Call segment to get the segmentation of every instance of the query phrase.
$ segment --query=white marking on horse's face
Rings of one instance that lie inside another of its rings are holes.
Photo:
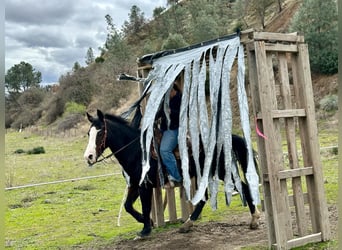
[[[97,159],[96,145],[96,141],[97,135],[100,130],[97,130],[94,126],[90,128],[89,133],[89,138],[87,147],[85,151],[84,156],[85,160],[87,161],[89,165],[96,163]]]

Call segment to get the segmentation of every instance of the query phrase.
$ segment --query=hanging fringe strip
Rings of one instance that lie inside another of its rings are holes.
[[[236,36],[228,40],[217,41],[187,50],[153,59],[153,68],[147,77],[149,81],[154,83],[149,87],[149,96],[142,121],[141,134],[141,145],[143,153],[143,169],[140,184],[144,181],[146,174],[150,168],[149,161],[150,147],[153,137],[154,120],[159,108],[167,105],[162,104],[168,98],[164,98],[167,94],[176,78],[180,73],[184,73],[184,78],[180,116],[180,123],[178,140],[183,174],[183,184],[188,198],[194,205],[204,198],[205,191],[209,186],[212,208],[216,206],[216,200],[218,189],[218,175],[216,169],[213,176],[211,170],[215,148],[224,153],[226,174],[225,179],[225,190],[229,204],[235,186],[242,196],[241,180],[238,173],[233,168],[231,151],[232,147],[231,135],[232,129],[232,114],[230,100],[230,72],[236,57],[238,56],[238,97],[242,127],[248,150],[248,166],[246,178],[250,186],[252,197],[255,204],[259,203],[259,187],[254,184],[259,182],[254,163],[250,135],[250,130],[247,99],[244,87],[244,72],[243,47],[240,43],[240,39]],[[193,155],[197,170],[198,186],[194,188],[196,192],[192,200],[190,194],[191,184],[189,172],[189,158],[186,140],[187,134],[191,136]],[[203,172],[201,176],[199,162],[199,155],[200,139],[202,143],[205,155]],[[209,81],[209,101],[207,104],[205,85]],[[209,80],[206,76],[207,68],[205,58],[209,56]]]

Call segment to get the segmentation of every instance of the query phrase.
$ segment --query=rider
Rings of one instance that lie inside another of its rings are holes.
[[[162,161],[165,166],[168,173],[168,177],[171,185],[175,182],[179,183],[183,181],[178,170],[177,163],[173,151],[177,146],[178,142],[179,116],[182,96],[181,92],[177,84],[179,81],[178,77],[173,84],[173,86],[170,92],[170,97],[168,113],[169,119],[170,119],[169,124],[163,106],[161,109],[161,121],[160,128],[162,133],[162,137],[160,147],[160,153]]]

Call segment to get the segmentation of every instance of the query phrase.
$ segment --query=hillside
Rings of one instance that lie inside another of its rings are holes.
[[[288,0],[284,1],[283,10],[279,13],[273,11],[277,6],[271,5],[266,13],[266,28],[262,31],[269,32],[273,32],[284,33],[288,32],[291,21],[294,15],[299,8],[302,1]],[[314,99],[316,104],[316,108],[319,108],[319,103],[321,99],[328,95],[337,94],[337,74],[333,75],[328,75],[312,74],[312,80],[314,95]],[[247,16],[246,19],[251,28],[257,31],[261,31],[262,30],[256,16]],[[123,105],[118,109],[119,113],[126,109],[130,104],[134,102],[137,98],[138,92],[133,92],[130,99],[123,103]],[[238,112],[237,103],[236,97],[232,96],[233,110],[235,110],[235,113]],[[236,91],[235,90],[235,86],[233,82],[233,88],[232,92]]]
[[[294,0],[282,0],[282,11],[278,12],[277,1],[266,7],[263,21],[252,6],[244,10],[245,15],[237,17],[236,3],[239,1],[210,1],[200,0],[196,1],[184,0],[157,15],[153,20],[143,24],[136,33],[119,35],[116,30],[111,30],[112,43],[105,40],[105,44],[113,44],[108,48],[103,48],[104,53],[93,62],[85,67],[75,68],[60,78],[59,84],[48,89],[27,91],[17,96],[6,98],[6,110],[5,114],[6,128],[10,127],[16,129],[28,127],[33,125],[44,127],[60,132],[87,123],[84,115],[85,111],[95,112],[97,108],[107,112],[119,114],[124,111],[138,98],[139,92],[136,82],[128,81],[118,81],[117,76],[122,73],[136,75],[137,68],[136,59],[144,55],[167,49],[182,47],[234,33],[237,27],[243,30],[252,29],[256,31],[277,32],[284,33],[288,32],[291,21],[302,1]],[[320,100],[326,96],[337,93],[337,75],[330,76],[313,74],[312,78],[316,107],[318,109]],[[232,97],[233,109],[236,110],[236,97]],[[264,30],[260,24],[264,22]],[[116,40],[122,36],[122,40]],[[203,5],[195,4],[199,2]]]

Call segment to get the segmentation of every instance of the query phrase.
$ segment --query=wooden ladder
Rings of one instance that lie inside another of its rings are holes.
[[[269,246],[278,249],[287,249],[313,242],[325,241],[330,238],[330,229],[324,187],[314,104],[308,50],[303,37],[294,33],[286,34],[259,32],[251,32],[248,39],[244,41],[247,52],[250,88],[254,115],[257,128],[265,135],[257,137],[258,150],[262,174],[263,194],[268,230]],[[287,154],[283,154],[283,150],[287,150]]]

